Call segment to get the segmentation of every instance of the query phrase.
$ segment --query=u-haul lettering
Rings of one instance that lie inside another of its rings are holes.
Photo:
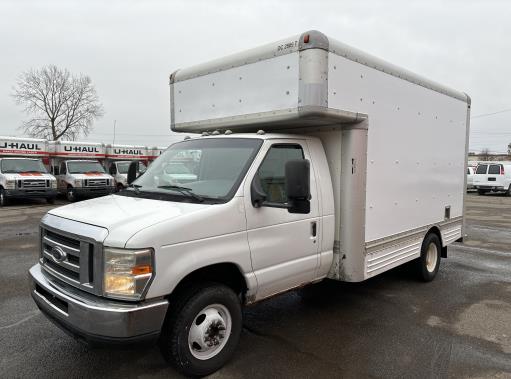
[[[118,148],[114,148],[114,154],[117,155],[134,155],[141,156],[143,155],[141,150],[139,149],[134,149]]]
[[[63,145],[65,153],[66,152],[70,152],[89,153],[99,153],[99,151],[97,147],[79,146],[69,146]]]
[[[34,143],[12,142],[0,142],[0,149],[19,150],[21,150],[42,151],[41,147],[38,143]]]

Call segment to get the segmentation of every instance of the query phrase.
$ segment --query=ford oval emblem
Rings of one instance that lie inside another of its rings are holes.
[[[51,250],[50,253],[54,261],[57,263],[63,262],[66,259],[67,255],[64,251],[63,249],[58,246],[54,246]]]

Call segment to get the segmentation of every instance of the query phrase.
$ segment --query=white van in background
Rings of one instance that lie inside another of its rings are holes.
[[[55,177],[48,173],[41,159],[48,160],[48,145],[46,140],[40,139],[18,138],[12,137],[0,137],[0,206],[5,206],[10,198],[16,198],[20,199],[29,198],[41,198],[46,199],[49,203],[53,203],[57,194]]]
[[[511,196],[511,162],[487,162],[478,164],[473,180],[473,185],[477,190],[479,195],[483,195],[489,192],[503,192],[507,194],[507,196]]]
[[[50,167],[57,179],[58,189],[59,193],[65,194],[68,201],[73,202],[82,197],[92,197],[103,196],[112,193],[114,189],[114,180],[112,176],[108,175],[99,160],[105,160],[105,144],[68,141],[49,142],[50,152]]]

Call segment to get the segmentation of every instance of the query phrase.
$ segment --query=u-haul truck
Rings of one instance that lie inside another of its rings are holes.
[[[128,167],[132,161],[139,161],[139,173],[145,172],[146,167],[152,154],[146,146],[118,145],[107,145],[104,165],[107,171],[114,179],[115,183],[115,187],[117,191],[121,190],[127,187],[127,179]]]
[[[37,139],[6,137],[0,137],[0,206],[5,206],[9,198],[45,198],[49,203],[53,203],[57,193],[57,183],[55,177],[47,172],[46,168],[43,164],[42,160],[47,162],[49,157],[47,140]]]
[[[56,176],[57,180],[59,193],[65,194],[69,202],[73,202],[82,197],[93,197],[106,195],[112,193],[114,186],[114,179],[110,175],[106,173],[104,168],[100,162],[105,159],[105,145],[100,143],[79,142],[71,141],[58,141],[54,142],[49,142],[50,158],[50,164],[52,173]]]
[[[205,135],[173,143],[129,188],[109,197],[92,200],[84,207],[73,204],[51,210],[41,221],[42,244],[39,262],[31,268],[32,295],[39,307],[57,324],[84,339],[120,341],[159,339],[162,354],[186,376],[205,376],[220,368],[234,354],[242,329],[243,306],[325,278],[351,282],[361,282],[409,261],[419,279],[429,283],[439,272],[441,258],[446,257],[448,245],[462,237],[470,107],[470,98],[466,95],[377,58],[312,30],[274,43],[176,72],[170,76],[171,127],[174,132],[201,132]],[[54,236],[60,237],[70,255],[79,256],[80,270],[68,270],[66,258],[58,254],[56,262],[49,253],[55,250]],[[182,185],[171,180],[185,159],[194,165],[195,178]],[[88,246],[78,252],[71,246]]]

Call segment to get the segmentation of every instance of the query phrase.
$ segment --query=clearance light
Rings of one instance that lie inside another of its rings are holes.
[[[306,34],[303,39],[304,44],[305,43],[309,43],[309,34]]]

